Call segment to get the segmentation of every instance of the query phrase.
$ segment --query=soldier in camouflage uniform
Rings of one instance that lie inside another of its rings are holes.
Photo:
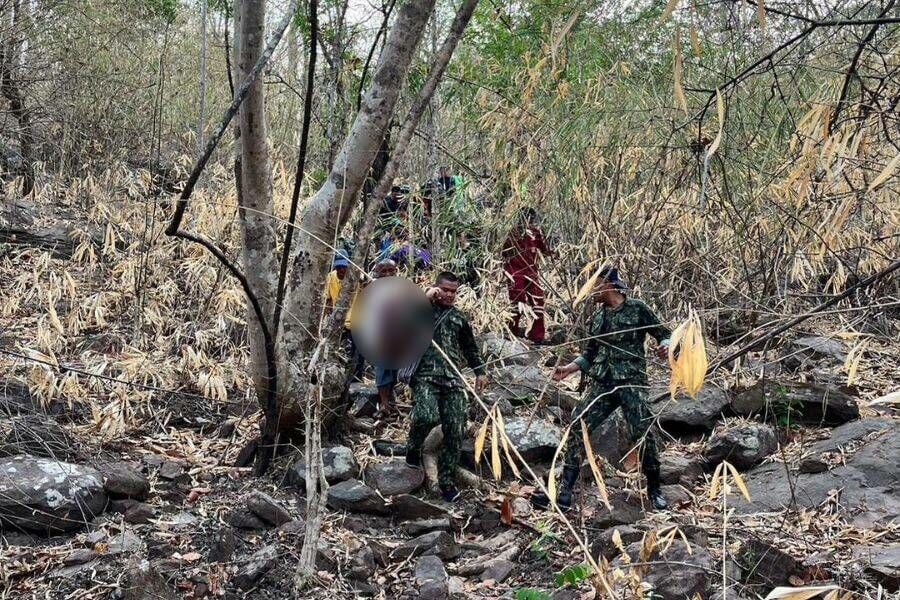
[[[601,273],[594,297],[603,306],[593,317],[588,339],[580,356],[565,366],[557,367],[553,379],[558,381],[580,370],[588,379],[585,394],[573,412],[573,432],[570,436],[565,455],[565,465],[558,500],[559,507],[568,508],[571,504],[573,488],[578,479],[584,450],[577,419],[583,419],[591,433],[601,425],[618,407],[622,408],[633,442],[642,442],[640,452],[642,469],[647,478],[648,496],[654,508],[661,510],[668,506],[660,490],[660,468],[656,440],[651,426],[653,418],[648,408],[646,398],[648,385],[644,344],[647,334],[656,339],[660,358],[666,355],[671,333],[645,303],[625,296],[626,285],[619,279],[616,268],[606,267]],[[548,500],[544,494],[535,494],[532,501],[539,506],[547,506]]]
[[[412,413],[406,460],[412,466],[420,467],[422,449],[425,439],[433,427],[441,424],[443,440],[438,460],[438,481],[443,498],[448,501],[454,501],[459,493],[455,485],[456,473],[467,420],[467,405],[463,382],[443,356],[431,345],[422,356],[412,375],[410,382],[414,403]],[[425,293],[432,302],[435,327],[433,339],[457,368],[471,367],[476,375],[475,390],[480,391],[487,383],[484,365],[470,325],[465,315],[453,306],[460,281],[453,273],[443,272],[438,275],[435,285]]]

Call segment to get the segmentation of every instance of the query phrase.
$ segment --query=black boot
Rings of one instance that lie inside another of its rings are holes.
[[[574,487],[578,480],[580,473],[579,468],[566,466],[563,471],[561,481],[561,486],[557,496],[557,504],[563,511],[567,511],[571,507]],[[541,509],[545,509],[550,505],[548,496],[542,492],[535,492],[532,496],[531,501],[534,506]]]
[[[421,450],[416,451],[408,446],[407,448],[405,460],[406,464],[412,467],[417,468],[422,468],[422,461]]]
[[[646,473],[647,481],[647,493],[650,502],[654,510],[666,510],[668,507],[667,501],[661,491],[660,484],[660,476],[659,472],[649,471]]]

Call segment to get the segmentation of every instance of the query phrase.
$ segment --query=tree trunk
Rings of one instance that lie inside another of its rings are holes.
[[[21,192],[23,196],[29,195],[34,187],[33,153],[34,135],[29,113],[17,78],[22,67],[22,47],[23,25],[27,19],[28,1],[23,3],[19,0],[14,0],[11,4],[12,10],[10,35],[0,49],[0,93],[8,101],[10,114],[15,118],[18,124],[18,138],[23,166],[21,174],[23,178]]]
[[[302,216],[289,274],[283,323],[279,337],[280,419],[277,426],[280,431],[292,428],[302,419],[302,404],[307,392],[311,374],[307,370],[311,353],[321,336],[322,288],[333,251],[333,241],[349,217],[356,198],[383,139],[417,47],[434,6],[434,0],[409,0],[400,10],[361,108],[325,182],[309,203]]]
[[[239,110],[237,156],[240,162],[236,166],[236,176],[239,180],[239,217],[243,241],[242,254],[243,270],[269,321],[273,312],[278,270],[275,250],[276,244],[273,216],[272,188],[267,137],[263,79],[257,77]],[[236,81],[242,81],[259,58],[265,45],[265,0],[239,0],[235,6],[235,45]],[[248,307],[247,319],[250,348],[250,369],[260,404],[265,407],[265,399],[269,388],[264,339],[254,311]]]
[[[207,69],[208,38],[207,31],[207,0],[200,0],[200,43],[199,104],[197,130],[196,134],[197,140],[197,150],[198,156],[202,153],[204,146],[204,141],[203,139],[206,117]]]
[[[331,170],[341,145],[344,134],[347,116],[346,103],[343,97],[342,75],[343,71],[343,53],[345,45],[345,23],[349,0],[344,0],[336,8],[336,16],[329,63],[329,73],[327,93],[327,113],[326,139],[328,146],[325,169],[327,171]]]

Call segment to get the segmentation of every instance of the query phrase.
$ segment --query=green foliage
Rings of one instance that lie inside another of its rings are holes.
[[[541,536],[532,542],[529,546],[529,550],[536,556],[542,559],[547,560],[549,556],[548,551],[549,547],[560,542],[561,538],[552,531],[548,523],[544,522],[536,524],[538,529],[541,533]]]
[[[143,0],[150,11],[152,15],[158,18],[162,18],[167,23],[173,23],[178,15],[178,0]]]
[[[779,386],[776,391],[776,398],[772,405],[777,425],[786,429],[795,429],[799,426],[793,421],[793,417],[799,413],[802,407],[802,403],[788,396],[787,389],[783,386]]]
[[[555,582],[558,587],[562,587],[566,585],[575,586],[589,577],[591,573],[591,567],[585,563],[584,563],[566,568],[556,575]]]
[[[543,591],[532,588],[520,588],[514,591],[514,600],[550,600],[550,595]]]

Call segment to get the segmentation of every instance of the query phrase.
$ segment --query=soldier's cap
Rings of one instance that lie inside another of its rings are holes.
[[[598,274],[598,282],[607,282],[613,284],[613,286],[620,290],[627,290],[628,286],[626,282],[619,278],[618,272],[617,268],[611,265],[605,265]]]

